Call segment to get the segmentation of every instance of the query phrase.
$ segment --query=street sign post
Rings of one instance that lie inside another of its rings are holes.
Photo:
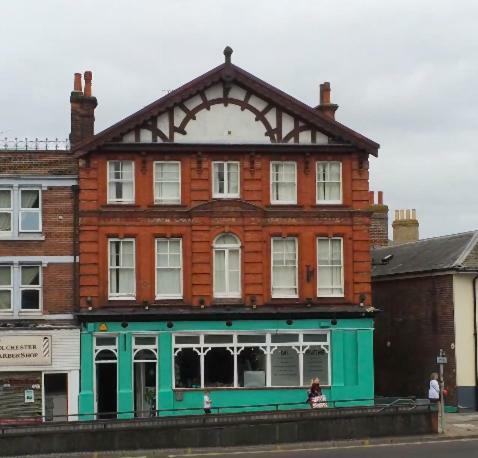
[[[439,375],[440,393],[439,408],[441,420],[440,422],[441,428],[441,433],[445,433],[445,411],[444,388],[444,365],[447,364],[447,358],[443,349],[440,349],[440,353],[436,360],[439,367]]]

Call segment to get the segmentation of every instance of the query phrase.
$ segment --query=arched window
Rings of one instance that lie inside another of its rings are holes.
[[[214,261],[214,297],[221,297],[225,298],[229,297],[236,298],[240,297],[241,293],[240,248],[240,241],[234,234],[225,233],[217,237],[214,243],[213,249]]]

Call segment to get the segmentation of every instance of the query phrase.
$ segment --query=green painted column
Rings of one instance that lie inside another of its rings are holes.
[[[357,330],[358,354],[358,364],[359,370],[358,374],[359,378],[358,382],[358,395],[363,399],[373,399],[374,395],[374,375],[373,352],[373,330]]]
[[[93,362],[94,358],[93,351],[93,334],[89,330],[81,332],[80,343],[80,359],[81,363],[80,380],[79,406],[80,420],[90,420],[94,419],[94,406],[93,377],[94,371]]]
[[[133,392],[133,374],[132,351],[132,338],[130,333],[120,333],[118,340],[118,394],[117,403],[118,419],[124,419],[133,418],[134,403]]]
[[[159,362],[158,393],[158,410],[172,409],[174,405],[174,394],[172,390],[173,360],[172,351],[172,337],[171,333],[164,332],[159,334]]]

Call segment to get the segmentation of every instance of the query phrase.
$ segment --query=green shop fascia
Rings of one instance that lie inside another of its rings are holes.
[[[128,418],[167,415],[202,414],[205,390],[209,392],[213,413],[308,408],[307,393],[312,379],[319,378],[330,407],[372,405],[374,395],[373,342],[373,313],[351,305],[332,312],[309,310],[305,313],[292,313],[285,310],[238,313],[200,310],[201,314],[188,311],[182,313],[165,311],[137,314],[99,313],[91,312],[78,315],[82,323],[81,342],[81,375],[79,401],[80,418],[86,420],[97,418]]]

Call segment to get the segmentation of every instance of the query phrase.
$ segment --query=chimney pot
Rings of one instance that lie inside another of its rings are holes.
[[[369,191],[369,203],[370,205],[374,205],[374,191]]]
[[[323,105],[330,104],[331,98],[331,91],[330,82],[325,82],[321,84],[320,85],[320,104]]]
[[[400,219],[399,210],[395,210],[395,218],[393,219],[398,220]]]
[[[383,191],[378,191],[378,205],[383,205]]]
[[[87,97],[91,97],[92,95],[92,72],[90,71],[85,71],[84,74],[85,84],[85,88],[84,95]]]
[[[74,76],[74,89],[73,87],[74,92],[81,92],[82,94],[82,86],[81,73],[75,73]]]

